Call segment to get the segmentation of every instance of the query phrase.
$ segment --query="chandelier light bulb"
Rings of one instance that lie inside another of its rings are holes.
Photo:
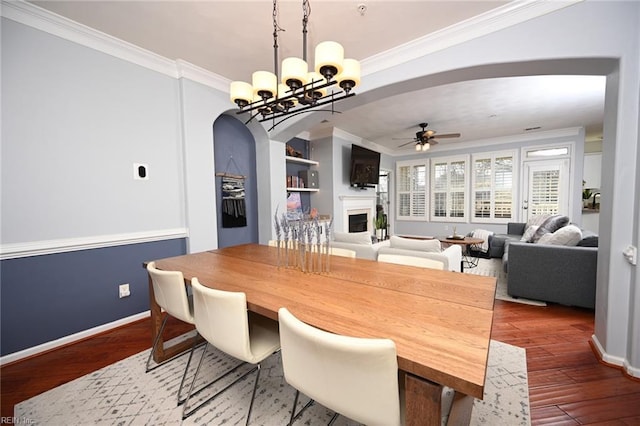
[[[282,77],[281,82],[294,90],[300,88],[308,82],[308,66],[305,60],[295,57],[288,57],[282,61]]]
[[[328,82],[336,75],[343,71],[344,49],[339,43],[332,41],[327,41],[317,44],[315,51],[315,71],[319,73],[325,77]]]
[[[253,98],[253,87],[248,83],[240,81],[235,81],[231,83],[230,90],[230,98],[232,102],[236,103],[238,107],[242,108],[252,102]]]
[[[353,88],[360,84],[360,79],[361,69],[359,61],[352,59],[343,59],[343,68],[342,72],[337,75],[336,79],[343,90],[348,93]]]
[[[415,149],[417,152],[421,151],[422,148],[420,142],[418,142],[417,144],[416,142]]]
[[[321,98],[327,95],[327,87],[319,88],[319,86],[325,84],[325,80],[323,76],[316,72],[308,72],[308,83],[313,83],[313,88],[307,88],[308,93],[314,98]]]
[[[273,97],[277,94],[277,79],[276,75],[270,72],[266,71],[255,71],[252,76],[252,83],[254,94],[258,94],[261,98],[266,99]]]
[[[430,144],[428,143],[424,143],[422,146],[422,151],[428,151],[430,148]]]

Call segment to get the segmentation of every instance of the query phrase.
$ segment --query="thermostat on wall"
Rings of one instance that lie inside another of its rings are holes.
[[[148,164],[135,163],[133,164],[134,180],[147,180],[149,179],[148,172]]]

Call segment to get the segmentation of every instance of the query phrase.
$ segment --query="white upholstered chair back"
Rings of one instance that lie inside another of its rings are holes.
[[[285,308],[280,308],[279,313],[282,363],[286,381],[299,391],[330,409],[360,423],[385,426],[400,425],[401,419],[398,383],[398,369],[395,343],[388,339],[368,339],[343,336],[322,331],[299,320]]]
[[[251,351],[248,316],[245,293],[224,291],[205,287],[196,279],[192,280],[195,322],[198,332],[215,347],[243,361],[254,363],[254,357]]]
[[[393,263],[398,264],[427,268],[443,270],[445,265],[441,262],[436,260],[414,256],[401,255],[397,254],[379,254],[377,260],[381,262]]]
[[[190,324],[194,324],[193,310],[186,290],[183,274],[179,271],[165,271],[156,269],[154,261],[147,264],[147,270],[151,278],[152,282],[155,299],[159,306],[172,316]]]

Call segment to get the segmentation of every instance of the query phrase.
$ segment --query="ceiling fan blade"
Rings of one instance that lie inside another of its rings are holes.
[[[430,138],[428,142],[431,145],[435,145],[439,143],[438,141],[432,138]]]
[[[398,146],[398,148],[400,148],[413,143],[416,141],[413,140],[411,141]]]
[[[412,139],[415,140],[415,138],[410,137],[407,137],[403,138],[392,138],[392,140],[408,140]]]
[[[448,134],[438,134],[434,137],[441,138],[457,138],[461,136],[461,134],[459,133],[452,133]]]

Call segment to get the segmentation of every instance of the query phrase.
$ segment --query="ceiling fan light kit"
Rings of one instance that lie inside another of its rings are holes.
[[[434,139],[436,134],[436,131],[430,129],[426,130],[428,123],[424,122],[419,124],[419,127],[422,127],[420,131],[416,132],[415,137],[409,142],[399,145],[398,148],[403,147],[412,143],[415,143],[415,152],[424,152],[429,150],[432,145],[438,144],[438,141]],[[449,133],[436,136],[439,138],[456,138],[462,135],[459,133]]]
[[[307,56],[307,26],[310,9],[309,0],[303,0],[303,58],[289,57],[282,61],[282,74],[278,73],[278,51],[277,34],[280,29],[277,21],[278,11],[277,0],[273,0],[274,72],[264,71],[255,71],[252,76],[252,84],[240,81],[233,81],[230,86],[230,98],[239,108],[238,113],[253,112],[247,123],[259,115],[261,122],[286,116],[291,116],[330,103],[331,107],[330,112],[334,113],[333,102],[355,95],[351,90],[360,84],[360,63],[354,59],[344,58],[344,48],[336,41],[325,41],[318,44],[315,50],[315,65],[312,71],[308,71]],[[271,129],[284,120],[275,123]]]

